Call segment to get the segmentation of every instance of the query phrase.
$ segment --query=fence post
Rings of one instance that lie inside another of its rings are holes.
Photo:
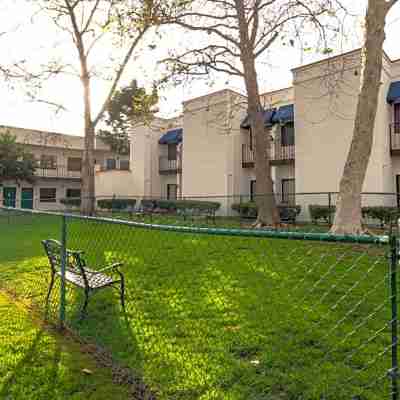
[[[67,258],[66,250],[67,248],[66,241],[67,243],[67,220],[65,215],[62,216],[61,239],[61,272],[60,295],[60,302],[59,317],[59,321],[60,329],[64,328],[65,319],[66,299],[66,293],[65,278]]]
[[[390,371],[392,400],[398,400],[398,386],[397,382],[398,376],[398,317],[397,294],[397,266],[399,259],[398,250],[399,252],[398,244],[398,240],[395,234],[392,231],[390,239],[390,248],[391,252],[390,261],[390,285],[391,307],[391,369]]]
[[[328,217],[329,225],[333,224],[332,223],[331,207],[332,205],[331,192],[328,192]]]

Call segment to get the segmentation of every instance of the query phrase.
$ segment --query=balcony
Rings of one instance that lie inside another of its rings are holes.
[[[398,123],[394,123],[390,124],[390,149],[391,155],[400,155],[400,122]]]
[[[275,166],[280,165],[284,165],[294,163],[295,159],[295,145],[281,145],[280,141],[271,142],[270,155],[270,164]],[[248,144],[242,144],[242,168],[253,168],[255,160],[255,153],[253,148],[252,150]]]
[[[50,167],[44,168],[40,167],[36,167],[35,172],[35,176],[41,178],[66,179],[77,179],[77,180],[81,179],[81,171],[73,171],[69,170],[66,166],[55,165]]]
[[[159,173],[163,175],[170,174],[174,174],[181,173],[182,170],[181,165],[181,160],[179,159],[170,159],[169,160],[167,156],[160,156],[159,159]]]

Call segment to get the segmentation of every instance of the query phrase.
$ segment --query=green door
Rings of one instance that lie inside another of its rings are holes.
[[[33,209],[33,189],[31,188],[22,188],[21,195],[21,208],[26,209]]]
[[[16,188],[14,187],[4,187],[3,190],[3,198],[4,206],[8,207],[12,207],[15,208],[16,206]]]

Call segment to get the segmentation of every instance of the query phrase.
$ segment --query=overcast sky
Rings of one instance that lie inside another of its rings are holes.
[[[1,60],[5,63],[24,58],[30,66],[34,67],[49,60],[49,56],[75,63],[75,50],[63,34],[59,32],[52,21],[44,16],[37,16],[30,22],[30,17],[36,8],[34,2],[25,0],[2,0],[0,7],[0,20],[1,32],[8,31],[6,35],[0,36]],[[55,115],[54,109],[46,105],[27,101],[22,90],[17,86],[13,91],[2,83],[0,102],[0,124],[36,129],[47,130],[81,135],[83,131],[82,126],[82,105],[80,81],[74,77],[60,76],[57,81],[51,82],[44,93],[46,99],[64,104],[69,111]],[[149,86],[153,79],[159,78],[162,69],[156,62],[167,55],[169,46],[183,46],[191,40],[190,36],[182,37],[181,33],[169,28],[160,39],[149,35],[130,63],[122,82],[127,83],[133,78],[137,78],[140,84]],[[277,89],[290,86],[292,78],[291,68],[324,57],[311,51],[304,55],[296,48],[277,46],[258,66],[262,91]],[[227,87],[243,92],[243,82],[239,79],[232,79],[220,74],[212,85],[208,82],[202,81],[177,87],[171,87],[161,92],[160,115],[165,117],[179,115],[182,101]],[[336,52],[347,51],[359,46],[362,33],[361,26],[366,0],[344,0],[358,17],[348,18],[346,23],[347,35],[346,41],[336,45]],[[392,59],[400,58],[400,47],[398,43],[400,35],[400,4],[391,11],[388,20],[385,50]],[[95,81],[92,88],[94,111],[99,108],[108,86],[107,82]],[[102,42],[95,50],[95,63],[118,55],[107,42]],[[148,45],[152,43],[157,45],[156,50],[150,50]]]

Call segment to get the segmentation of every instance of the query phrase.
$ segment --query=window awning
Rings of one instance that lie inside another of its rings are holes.
[[[400,81],[396,81],[398,82],[392,82],[389,88],[388,94],[387,97],[387,101],[390,105],[391,104],[395,102],[400,101]]]
[[[264,126],[267,127],[272,126],[272,120],[274,115],[276,111],[275,109],[266,109],[268,110],[263,110],[264,122]],[[249,117],[247,114],[246,116],[243,120],[240,125],[241,128],[245,129],[249,129],[250,127],[250,122]]]
[[[291,104],[289,105],[281,106],[274,115],[272,119],[273,124],[274,123],[282,123],[293,122],[294,120],[294,106],[295,105]]]
[[[159,140],[159,144],[178,144],[182,142],[183,134],[183,129],[181,128],[178,128],[167,131]]]

